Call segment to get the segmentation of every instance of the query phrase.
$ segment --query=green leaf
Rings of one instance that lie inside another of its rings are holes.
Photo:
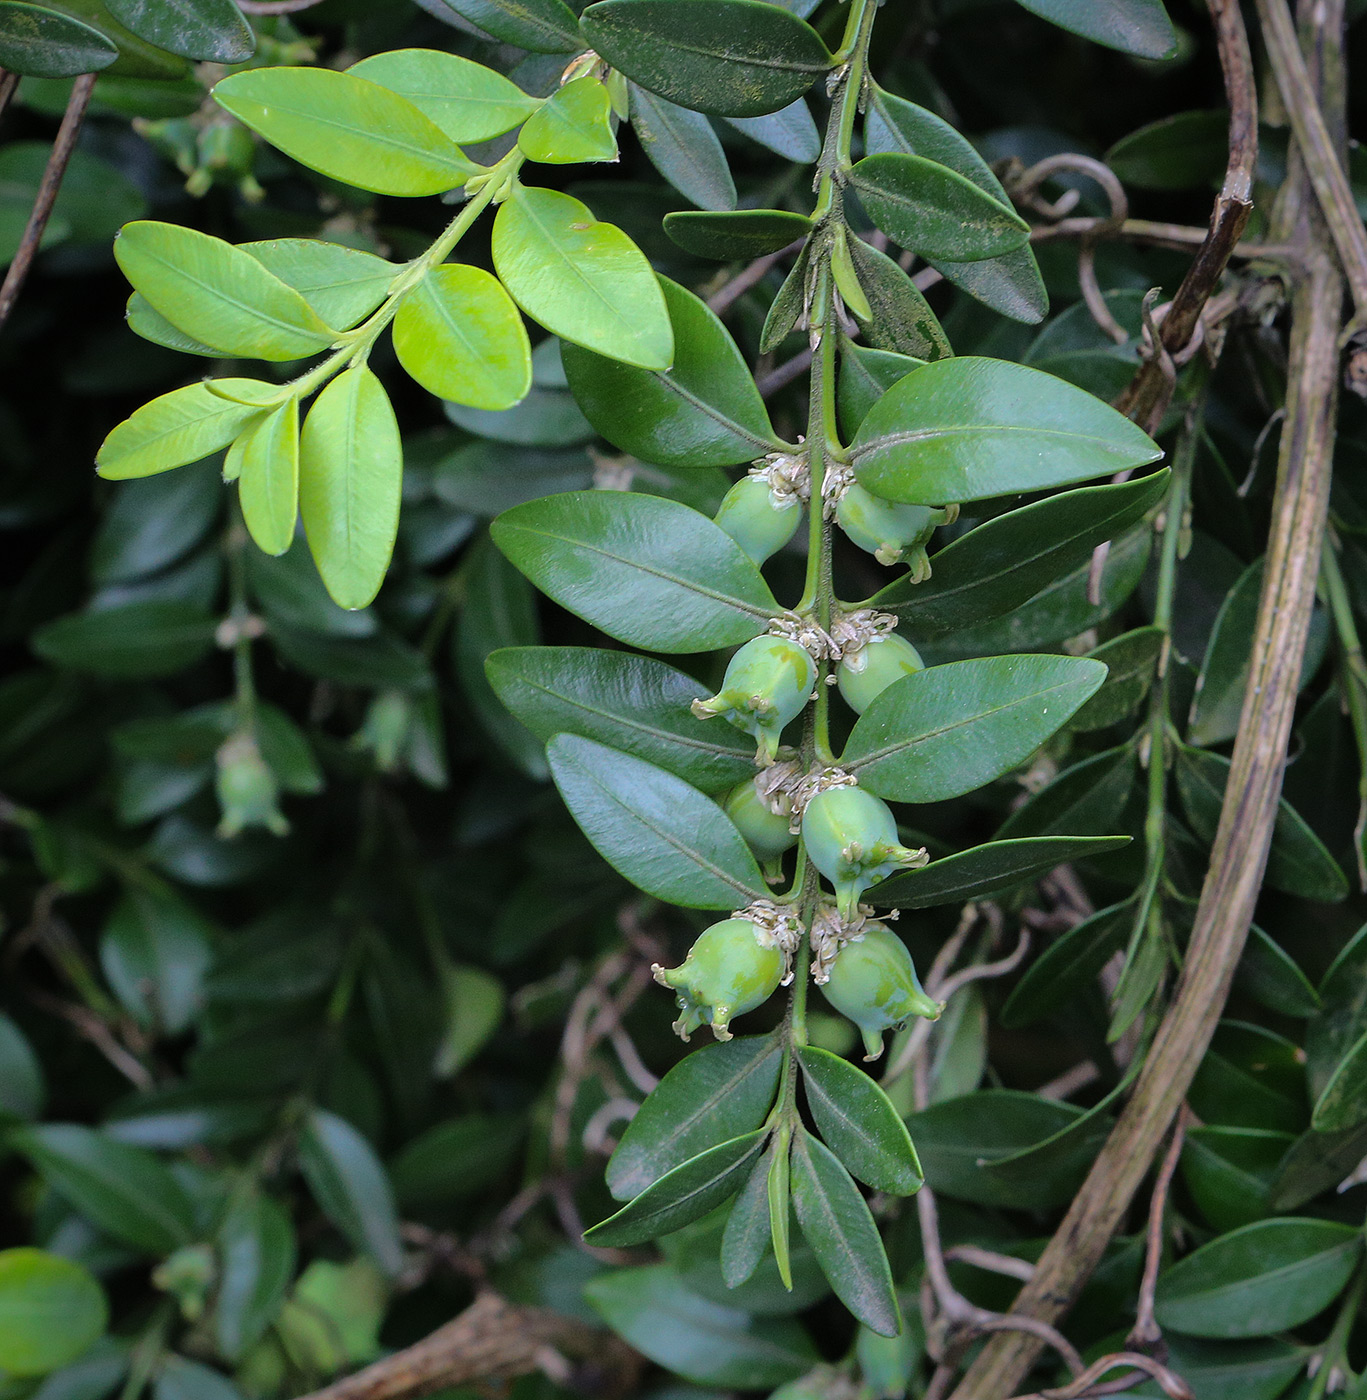
[[[729,1042],[710,1044],[685,1056],[664,1077],[630,1121],[606,1168],[606,1182],[615,1200],[631,1200],[670,1171],[712,1147],[755,1131],[762,1125],[774,1100],[782,1058],[780,1047],[772,1037],[737,1037]]]
[[[675,353],[668,313],[660,285],[644,256],[628,236],[613,224],[597,222],[587,206],[563,192],[518,186],[499,209],[493,227],[492,250],[495,269],[512,297],[529,316],[563,339],[644,369],[668,369]]]
[[[1330,1133],[1352,1129],[1367,1118],[1367,1031],[1352,1046],[1334,1071],[1315,1105],[1311,1125],[1316,1131]]]
[[[222,107],[295,160],[334,179],[377,193],[401,196],[431,195],[458,188],[478,169],[440,127],[413,104],[389,89],[354,74],[321,67],[269,67],[243,71],[221,80],[212,93]]]
[[[546,751],[553,778],[574,818],[599,853],[631,883],[662,900],[692,908],[731,909],[765,894],[764,881],[747,844],[728,816],[711,799],[678,778],[639,759],[576,735],[560,734],[551,740]]]
[[[1217,1232],[1229,1232],[1271,1214],[1270,1189],[1279,1165],[1295,1140],[1291,1133],[1242,1127],[1204,1125],[1187,1129],[1181,1160],[1183,1178],[1199,1210]]]
[[[1156,1316],[1160,1326],[1185,1335],[1229,1339],[1263,1336],[1296,1327],[1318,1314],[1337,1296],[1351,1276],[1362,1254],[1361,1230],[1327,1220],[1284,1218],[1255,1222],[1205,1244],[1160,1275],[1156,1295]]]
[[[698,719],[690,710],[691,702],[711,694],[706,685],[656,659],[603,649],[571,647],[515,647],[493,652],[485,663],[489,681],[503,704],[544,743],[558,733],[577,734],[645,760],[704,791],[718,792],[753,774],[753,743],[737,730]]]
[[[30,642],[35,652],[56,665],[104,676],[123,678],[147,678],[173,674],[208,655],[214,644],[215,622],[193,604],[166,600],[155,600],[121,605],[96,612],[69,615],[46,624],[33,633]]]
[[[1022,7],[1063,28],[1102,45],[1146,59],[1161,59],[1173,56],[1178,48],[1177,36],[1161,0],[1108,0],[1100,5],[1094,0],[1016,0]]]
[[[1297,1018],[1312,1017],[1323,1006],[1318,993],[1292,957],[1264,931],[1256,925],[1250,925],[1248,940],[1235,975],[1235,988],[1271,1010]]]
[[[935,113],[871,84],[865,131],[866,150],[870,154],[897,152],[927,158],[951,169],[1003,204],[1011,203],[999,180],[969,141]],[[1012,319],[1031,325],[1040,321],[1048,310],[1048,295],[1032,250],[1027,246],[998,257],[969,263],[931,260],[931,266],[970,295]]]
[[[312,555],[330,595],[344,608],[362,608],[373,600],[383,581],[396,539],[402,481],[402,449],[396,420],[385,389],[365,364],[351,367],[331,381],[313,403],[302,432],[300,458],[300,511]]]
[[[487,141],[514,128],[537,110],[538,102],[497,71],[454,54],[428,49],[406,49],[377,53],[352,66],[348,71],[402,96],[423,113],[452,140],[461,144]]]
[[[1220,1022],[1187,1094],[1194,1113],[1206,1123],[1297,1131],[1309,1117],[1302,1051],[1292,1041],[1258,1025],[1227,1020]]]
[[[611,102],[605,85],[592,75],[584,75],[562,86],[526,121],[519,132],[518,145],[529,159],[545,163],[563,164],[614,160],[617,155],[617,143],[612,120]]]
[[[745,209],[725,212],[681,211],[666,215],[663,226],[666,233],[676,244],[695,255],[720,261],[749,260],[776,252],[805,237],[812,227],[808,217],[787,211]]]
[[[1121,1106],[1129,1087],[1128,1080],[1122,1080],[1096,1103],[1041,1141],[981,1164],[984,1174],[1008,1186],[1019,1184],[1025,1192],[1035,1189],[1038,1182],[1053,1180],[1076,1181],[1096,1157],[1114,1126],[1110,1111]]]
[[[213,1316],[214,1340],[223,1357],[237,1362],[253,1348],[276,1319],[293,1276],[296,1260],[295,1234],[288,1212],[274,1199],[255,1189],[233,1194],[218,1231],[220,1274]]]
[[[1105,155],[1105,162],[1125,184],[1147,189],[1176,190],[1205,187],[1219,183],[1227,165],[1230,117],[1227,109],[1183,112],[1152,122],[1116,142]]]
[[[758,569],[735,541],[708,518],[676,502],[657,497],[616,492],[571,492],[535,500],[503,513],[490,527],[493,538],[503,553],[547,595],[618,640],[652,650],[697,652],[738,645],[763,631],[779,607]]]
[[[11,1131],[6,1144],[25,1156],[47,1184],[100,1231],[144,1253],[163,1256],[194,1240],[196,1227],[193,1204],[175,1176],[151,1153],[118,1141],[93,1129],[72,1124],[48,1123]]]
[[[797,1050],[809,1108],[822,1138],[851,1174],[875,1189],[899,1196],[913,1195],[923,1183],[923,1174],[905,1125],[882,1089],[864,1071],[826,1050],[805,1045]]]
[[[638,85],[692,110],[723,116],[758,116],[777,111],[803,95],[831,66],[831,56],[815,30],[794,15],[762,0],[601,0],[585,9],[580,26],[593,49]]]
[[[867,304],[868,315],[851,303],[850,307],[871,346],[920,360],[935,360],[951,356],[953,351],[937,317],[911,279],[894,260],[861,239],[850,235],[847,247]]]
[[[232,1382],[220,1372],[206,1365],[172,1354],[163,1358],[152,1389],[152,1400],[243,1400],[242,1394]]]
[[[787,160],[802,164],[811,164],[817,160],[821,149],[821,138],[805,98],[799,98],[775,112],[755,117],[724,117],[727,124],[767,149]],[[804,19],[815,7],[785,6]]]
[[[397,273],[395,265],[373,254],[341,244],[312,238],[280,238],[239,244],[239,250],[250,254],[270,272],[300,293],[326,325],[340,329],[350,328],[380,305]]]
[[[232,402],[200,382],[161,396],[144,405],[107,435],[96,457],[98,473],[108,480],[124,480],[147,476],[199,461],[227,446],[263,411],[258,407]]]
[[[807,280],[811,253],[811,243],[804,242],[788,274],[771,304],[764,323],[759,346],[761,354],[766,354],[778,347],[786,337],[806,321]]]
[[[10,1377],[42,1376],[74,1362],[103,1334],[108,1322],[108,1305],[101,1285],[82,1263],[34,1248],[21,1247],[0,1251],[0,1367]]]
[[[956,631],[1001,616],[1029,600],[1051,581],[1089,563],[1094,548],[1142,519],[1166,494],[1170,474],[1167,468],[1138,480],[1065,492],[999,516],[968,532],[932,557],[932,577],[917,586],[898,579],[875,595],[869,604],[881,610],[914,616],[917,639]]]
[[[1349,889],[1345,875],[1311,828],[1283,797],[1279,803],[1265,875],[1266,882],[1274,888],[1309,899],[1331,902],[1345,900]],[[1184,809],[1196,835],[1207,842],[1214,840],[1231,765],[1229,758],[1184,746],[1179,749],[1175,771]]]
[[[107,980],[125,1009],[143,1028],[175,1036],[188,1028],[202,1005],[204,980],[213,956],[211,927],[197,911],[169,891],[156,887],[144,889],[130,886],[111,916],[100,941],[100,961]]]
[[[132,32],[156,47],[190,59],[227,64],[241,63],[252,56],[256,48],[256,40],[251,27],[233,0],[104,0],[109,13]]]
[[[888,388],[909,372],[923,364],[923,360],[880,349],[857,345],[842,334],[837,385],[837,403],[841,431],[851,438],[868,412]]]
[[[649,1359],[697,1385],[738,1390],[768,1390],[800,1377],[818,1360],[806,1331],[793,1319],[760,1317],[704,1299],[688,1291],[668,1264],[602,1272],[582,1287],[585,1298],[615,1332]]]
[[[935,861],[919,869],[905,872],[871,888],[862,898],[871,904],[902,908],[924,908],[990,897],[1072,861],[1117,850],[1130,842],[1129,836],[1053,836],[989,842]]]
[[[114,249],[118,264],[138,292],[164,319],[227,354],[283,362],[315,354],[331,345],[335,336],[301,294],[267,271],[259,261],[237,247],[183,226],[147,220],[127,224],[118,235]]]
[[[623,1247],[647,1242],[701,1218],[736,1193],[757,1158],[770,1133],[762,1129],[707,1150],[665,1174],[608,1219],[584,1232],[586,1244]]]
[[[632,126],[649,160],[666,180],[701,210],[735,210],[737,196],[734,182],[720,141],[706,116],[669,102],[632,83],[629,87]],[[666,231],[670,220],[680,215],[665,216]]]
[[[224,495],[214,463],[208,463],[122,485],[106,507],[90,553],[91,580],[101,586],[117,583],[127,583],[153,575],[182,559],[202,542],[221,516]]]
[[[434,1125],[406,1145],[390,1163],[390,1175],[401,1206],[422,1208],[462,1200],[501,1184],[515,1164],[516,1155],[526,1132],[525,1120],[519,1115],[466,1114]],[[487,974],[482,974],[501,989],[501,983]],[[468,967],[463,972],[479,971]]]
[[[1276,1400],[1285,1394],[1297,1394],[1294,1386],[1289,1393],[1287,1388],[1307,1368],[1309,1349],[1294,1342],[1269,1338],[1230,1344],[1198,1340],[1172,1335],[1163,1338],[1168,1348],[1167,1365],[1187,1382],[1192,1392],[1206,1400]],[[1151,1381],[1131,1392],[1137,1396],[1161,1397],[1163,1392]]]
[[[535,53],[559,54],[582,50],[584,46],[575,14],[562,0],[435,0],[437,12],[446,7],[497,39]]]
[[[670,280],[660,278],[673,333],[674,363],[666,370],[640,369],[568,344],[562,351],[565,374],[577,401],[592,425],[619,449],[662,466],[697,468],[734,465],[754,459],[780,446],[747,365],[730,334],[704,302]]]
[[[0,1115],[13,1115],[22,1119],[33,1119],[40,1116],[47,1095],[42,1065],[27,1039],[11,1018],[0,1012]]]
[[[885,152],[864,157],[853,166],[848,180],[876,226],[898,245],[926,257],[955,262],[972,262],[1007,254],[1027,245],[1030,225],[1004,201],[983,191],[977,184],[938,162],[902,152]]]
[[[890,1269],[877,1228],[862,1196],[838,1158],[824,1145],[802,1130],[794,1138],[791,1156],[793,1206],[805,1236],[838,1297],[858,1320],[882,1336],[895,1336],[901,1329],[900,1311]]]
[[[26,3],[22,0],[6,0],[0,7],[0,65],[12,72],[40,78],[66,78],[107,68],[118,56],[117,47],[103,33],[73,17],[42,5]]]
[[[752,1278],[771,1246],[769,1186],[778,1152],[788,1152],[788,1139],[776,1134],[739,1192],[727,1217],[718,1260],[722,1277],[728,1288],[738,1288]]]
[[[130,329],[143,338],[155,344],[184,353],[199,355],[208,358],[220,358],[220,351],[205,344],[175,327],[150,305],[140,293],[135,292],[130,295],[126,307],[126,320]]]
[[[1071,731],[1086,731],[1105,728],[1126,718],[1138,707],[1149,690],[1163,651],[1166,633],[1159,627],[1142,627],[1115,637],[1087,654],[1091,658],[1108,666],[1108,673],[1104,685],[1073,717],[1069,724]]]
[[[886,499],[929,505],[984,499],[1009,493],[1046,489],[1144,465],[1159,458],[1161,451],[1140,429],[1105,404],[1064,381],[1017,364],[974,357],[957,357],[926,365],[901,379],[866,416],[851,447],[851,462],[861,483]]]
[[[326,1110],[314,1108],[307,1115],[299,1142],[299,1163],[315,1200],[326,1216],[357,1249],[365,1253],[389,1276],[395,1276],[403,1266],[403,1255],[392,1189],[383,1168],[369,1143],[348,1121]]]
[[[1016,1029],[1056,1014],[1087,987],[1096,983],[1102,969],[1116,951],[1123,947],[1133,924],[1134,912],[1129,900],[1097,912],[1060,936],[1034,961],[1008,998],[1000,1014],[1001,1024],[1008,1029]]]
[[[1356,1128],[1326,1135],[1309,1129],[1296,1140],[1279,1165],[1271,1190],[1271,1208],[1280,1211],[1298,1209],[1324,1192],[1338,1186],[1354,1173],[1367,1154],[1367,1124],[1360,1124]]]
[[[461,264],[448,264],[434,269],[405,296],[393,324],[393,345],[402,367],[424,388],[440,398],[482,410],[507,410],[522,400],[531,386],[531,351],[528,336],[517,307],[497,279],[483,269]]]
[[[567,390],[536,386],[534,368],[532,387],[514,407],[496,411],[466,407],[448,400],[442,408],[448,419],[484,440],[467,446],[438,464],[437,493],[443,494],[443,479],[449,484],[450,463],[463,460],[506,475],[506,456],[489,445],[495,443],[511,443],[519,446],[569,448],[590,442],[596,433]],[[519,469],[516,480],[519,484],[535,476],[537,463],[554,457],[552,453],[519,455]],[[586,455],[566,452],[562,458],[568,467],[571,462],[582,465]],[[502,507],[496,504],[490,509],[479,508],[478,514],[496,515]],[[545,492],[520,493],[518,502]]]
[[[478,967],[456,964],[443,967],[441,977],[445,1029],[434,1058],[433,1071],[438,1077],[449,1078],[455,1075],[482,1050],[503,1022],[507,999],[502,981]]]
[[[298,513],[300,443],[298,398],[290,397],[281,407],[247,429],[233,448],[239,454],[236,475],[243,518],[254,541],[266,554],[281,555],[293,544]]]
[[[1084,658],[1039,655],[978,658],[925,669],[902,678],[879,694],[862,714],[850,736],[840,764],[871,792],[890,800],[923,803],[945,800],[983,786],[1023,763],[1103,683],[1105,667]]]

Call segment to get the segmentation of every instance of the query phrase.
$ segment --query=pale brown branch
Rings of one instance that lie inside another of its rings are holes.
[[[1162,1262],[1165,1235],[1164,1224],[1169,1193],[1182,1152],[1190,1113],[1184,1103],[1174,1126],[1168,1150],[1155,1180],[1150,1206],[1146,1235],[1145,1263],[1139,1291],[1136,1321],[1126,1339],[1127,1348],[1149,1351],[1162,1341],[1162,1333],[1155,1316],[1157,1281]]]
[[[729,279],[707,299],[707,305],[717,316],[723,316],[728,308],[743,295],[762,280],[779,261],[803,247],[803,240],[796,240],[784,248],[751,261],[746,267]]]

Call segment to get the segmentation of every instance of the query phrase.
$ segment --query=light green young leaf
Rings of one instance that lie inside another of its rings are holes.
[[[562,192],[518,186],[500,207],[493,227],[492,250],[496,273],[522,309],[555,335],[606,356],[648,369],[667,369],[674,357],[673,337],[663,294],[648,261],[628,236],[612,224],[597,222],[587,206]]]
[[[312,555],[331,596],[344,608],[362,608],[373,600],[383,581],[396,539],[402,481],[402,447],[393,409],[380,382],[365,365],[357,365],[343,372],[322,391],[309,413],[302,434],[300,460],[300,510]]]
[[[219,358],[225,352],[209,346],[180,330],[155,311],[139,292],[130,294],[126,309],[127,325],[137,334],[154,343],[183,353],[194,354],[209,358]]]
[[[86,1351],[106,1329],[110,1312],[102,1286],[82,1263],[35,1248],[21,1247],[0,1251],[0,1366],[7,1376],[18,1378],[39,1377],[69,1365]]]
[[[594,76],[586,75],[575,79],[558,89],[523,125],[518,138],[519,147],[529,159],[544,163],[564,164],[614,160],[617,154],[617,142],[613,126],[611,103],[606,87]]]
[[[428,49],[402,49],[375,54],[352,66],[348,71],[405,97],[454,141],[463,144],[489,140],[510,130],[536,111],[539,103],[499,72],[454,54]]]
[[[96,457],[98,475],[111,480],[124,480],[149,476],[198,461],[228,446],[239,434],[263,414],[259,407],[235,402],[211,391],[205,384],[199,383],[167,393],[143,406],[108,434]]]
[[[283,555],[293,543],[298,512],[300,443],[298,397],[291,396],[285,403],[247,430],[234,446],[241,451],[237,471],[240,504],[248,530],[259,547],[269,555]]]
[[[405,370],[424,388],[443,400],[484,410],[507,410],[523,399],[531,385],[531,354],[529,338],[517,307],[497,279],[483,269],[461,264],[447,264],[433,270],[406,296],[393,322],[394,349]]]
[[[223,107],[292,158],[328,176],[376,193],[404,196],[431,195],[458,188],[479,169],[439,127],[410,101],[374,82],[353,74],[320,67],[271,67],[242,71],[220,81],[212,93]]]
[[[238,245],[274,275],[300,293],[328,326],[347,330],[380,305],[398,271],[395,265],[373,254],[341,244],[313,238],[277,238]]]

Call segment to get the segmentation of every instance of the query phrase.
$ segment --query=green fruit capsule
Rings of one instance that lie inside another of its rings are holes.
[[[264,760],[252,734],[239,732],[229,737],[216,752],[216,790],[222,814],[217,834],[224,838],[234,837],[247,827],[264,827],[277,836],[288,834],[289,824],[278,807],[279,787],[274,773]]]
[[[762,1005],[778,987],[786,969],[786,958],[779,946],[762,944],[756,925],[748,919],[732,918],[712,925],[697,938],[682,965],[674,969],[652,968],[657,982],[676,991],[681,1014],[673,1028],[685,1041],[698,1026],[710,1024],[717,1040],[730,1040],[730,1019]]]
[[[693,701],[692,712],[703,719],[719,714],[735,727],[753,735],[757,742],[757,761],[766,767],[774,761],[783,728],[804,709],[816,680],[816,666],[809,652],[797,643],[779,636],[764,635],[744,644],[730,660],[720,692],[708,701]]]
[[[935,528],[945,522],[945,511],[935,508],[891,502],[876,496],[858,483],[852,483],[842,496],[837,506],[837,521],[854,544],[874,554],[879,563],[891,565],[903,560],[911,565],[917,583],[930,575],[929,563],[925,548]]]
[[[807,853],[819,871],[833,883],[840,917],[850,923],[857,917],[858,900],[864,891],[901,868],[911,868],[925,863],[925,853],[899,844],[895,818],[886,802],[858,787],[844,786],[822,790],[809,801],[802,816],[802,836]]]
[[[802,518],[802,506],[796,496],[779,497],[763,477],[747,476],[734,484],[725,495],[715,518],[717,524],[736,541],[756,564],[762,564],[786,545],[793,536]]]
[[[735,824],[758,859],[765,863],[777,859],[796,844],[797,837],[790,829],[789,815],[774,812],[760,795],[754,779],[744,779],[726,796],[724,810]]]
[[[865,925],[861,935],[843,945],[833,962],[822,991],[829,1003],[859,1027],[866,1051],[865,1060],[876,1060],[883,1052],[883,1032],[915,1015],[933,1020],[939,1017],[943,1006],[924,993],[910,955],[903,942],[884,925],[874,923]]]
[[[838,688],[846,703],[858,714],[862,714],[875,697],[897,680],[925,668],[918,651],[907,641],[896,633],[867,642],[841,659],[836,672]]]

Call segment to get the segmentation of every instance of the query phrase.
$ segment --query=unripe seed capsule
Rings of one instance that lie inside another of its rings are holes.
[[[833,883],[840,917],[850,923],[857,917],[858,900],[865,890],[900,869],[924,865],[927,854],[899,844],[895,818],[887,804],[877,797],[857,787],[845,786],[822,790],[808,802],[802,817],[802,836],[807,854],[821,873]]]
[[[808,650],[786,638],[766,635],[752,639],[737,651],[728,665],[721,690],[710,700],[692,702],[693,714],[705,719],[719,714],[735,727],[753,735],[757,741],[757,762],[767,766],[774,761],[783,728],[803,710],[816,679],[816,666]]]
[[[935,508],[891,502],[878,497],[856,482],[848,487],[837,505],[837,521],[854,544],[874,554],[879,563],[891,565],[904,560],[911,565],[915,582],[923,581],[931,573],[925,547],[935,528],[945,521],[945,511]]]
[[[216,791],[222,814],[217,834],[224,838],[234,837],[248,827],[264,827],[276,835],[287,834],[290,826],[278,807],[279,787],[274,773],[264,760],[252,734],[239,732],[232,735],[221,745],[216,754]]]
[[[746,476],[734,484],[725,495],[715,518],[717,524],[736,541],[756,564],[761,564],[785,546],[793,536],[801,520],[802,508],[796,496],[778,497],[764,477]]]
[[[893,683],[906,675],[924,669],[924,664],[915,647],[896,633],[872,640],[843,657],[836,671],[838,687],[847,704],[858,714],[862,713],[877,695]]]
[[[829,1003],[859,1027],[868,1060],[877,1059],[883,1052],[883,1032],[915,1015],[933,1020],[939,1017],[943,1005],[934,1001],[922,988],[910,955],[902,941],[883,924],[866,924],[860,936],[843,945],[834,960],[822,990]]]
[[[724,808],[760,861],[766,863],[776,859],[796,844],[797,837],[790,829],[789,815],[774,812],[759,794],[755,779],[744,779],[726,797]]]
[[[673,1027],[684,1040],[701,1025],[710,1024],[717,1040],[730,1040],[729,1023],[733,1017],[757,1008],[773,994],[785,973],[787,960],[779,945],[762,943],[756,926],[750,919],[732,918],[710,926],[696,940],[682,964],[673,970],[654,965],[655,980],[676,992],[681,1015]]]

